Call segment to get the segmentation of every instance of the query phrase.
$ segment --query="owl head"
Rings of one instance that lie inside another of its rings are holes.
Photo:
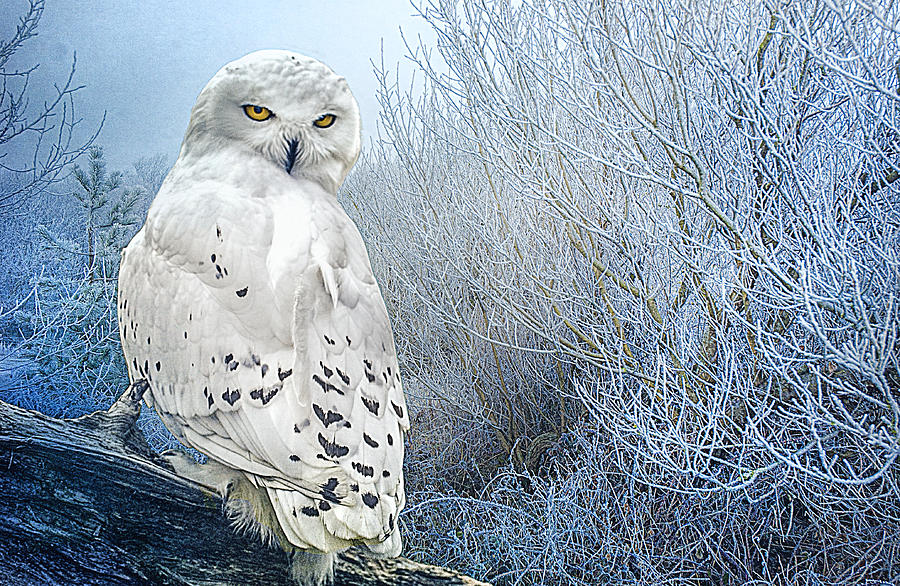
[[[284,50],[266,50],[251,53],[226,65],[213,77],[200,94],[194,107],[182,147],[182,156],[216,149],[227,143],[249,156],[259,156],[272,164],[271,171],[312,180],[334,194],[355,162],[360,152],[361,130],[358,106],[345,79],[315,59]]]

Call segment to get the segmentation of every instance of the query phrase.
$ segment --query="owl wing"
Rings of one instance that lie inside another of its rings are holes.
[[[400,553],[399,532],[394,532],[398,513],[405,501],[403,490],[403,437],[409,425],[389,318],[360,234],[333,198],[318,201],[311,210],[313,238],[294,291],[292,331],[295,358],[291,378],[303,411],[307,416],[294,431],[304,440],[307,448],[300,456],[307,470],[316,470],[321,489],[316,513],[305,507],[306,494],[270,488],[271,501],[285,504],[275,509],[283,528],[295,531],[298,538],[306,540],[309,526],[301,517],[305,515],[321,516],[328,532],[342,540],[391,541],[390,553]]]
[[[217,185],[180,194],[177,198],[157,198],[146,224],[124,253],[120,277],[120,327],[131,379],[148,378],[151,392],[147,398],[179,439],[226,465],[242,471],[268,495],[284,534],[297,546],[332,551],[358,542],[385,543],[388,554],[399,551],[399,532],[394,531],[397,514],[404,501],[402,478],[403,434],[409,426],[389,320],[360,235],[333,198],[320,198],[298,207],[296,197],[271,207]]]

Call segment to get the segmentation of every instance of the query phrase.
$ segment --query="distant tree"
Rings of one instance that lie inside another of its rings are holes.
[[[141,193],[140,188],[120,189],[123,185],[123,176],[121,172],[107,173],[102,148],[95,146],[89,149],[89,164],[86,170],[75,164],[73,176],[79,187],[71,194],[79,203],[83,213],[86,251],[86,273],[89,281],[116,275],[118,264],[118,252],[127,242],[124,238],[126,229],[136,225],[138,221],[134,212]]]
[[[157,154],[150,156],[144,156],[133,162],[131,168],[124,176],[125,183],[131,188],[139,191],[139,200],[135,209],[136,215],[143,219],[149,206],[162,184],[171,166],[165,155]]]
[[[46,225],[38,227],[46,255],[55,260],[44,266],[61,268],[34,276],[32,300],[27,309],[19,312],[18,317],[24,337],[19,354],[28,361],[23,371],[26,387],[40,390],[41,403],[30,406],[60,414],[71,414],[103,405],[128,381],[121,355],[116,312],[116,287],[119,253],[136,230],[138,222],[136,208],[143,192],[142,188],[124,187],[121,172],[107,172],[102,148],[95,146],[89,149],[87,167],[75,166],[72,176],[71,216],[63,234]]]
[[[37,35],[37,29],[44,10],[44,0],[30,0],[28,7],[10,40],[0,40],[0,152],[0,169],[11,176],[11,180],[6,181],[0,194],[0,209],[6,213],[24,200],[42,191],[65,176],[67,167],[86,151],[96,138],[100,128],[84,141],[76,139],[76,127],[81,123],[75,112],[75,94],[82,88],[74,83],[76,60],[74,56],[68,76],[62,83],[55,86],[55,96],[36,108],[29,106],[35,101],[30,77],[40,65],[36,64],[23,70],[8,68],[9,61],[28,41]]]
[[[163,153],[150,156],[145,156],[140,158],[132,164],[132,168],[126,179],[131,185],[141,187],[146,193],[149,200],[158,192],[171,166]]]

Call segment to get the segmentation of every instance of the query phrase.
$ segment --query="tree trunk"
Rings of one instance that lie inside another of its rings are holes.
[[[267,548],[251,538],[233,533],[222,513],[220,497],[174,474],[164,459],[153,453],[134,423],[140,408],[140,392],[131,386],[109,410],[70,420],[60,420],[0,402],[0,582],[13,585],[48,584],[110,585],[123,584],[211,585],[216,584],[290,586],[287,555],[280,550]],[[485,585],[447,569],[418,563],[405,559],[375,560],[352,549],[340,555],[336,566],[335,585]]]

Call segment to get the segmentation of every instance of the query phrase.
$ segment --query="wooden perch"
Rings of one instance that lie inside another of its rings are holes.
[[[223,515],[220,497],[174,474],[164,459],[153,453],[134,424],[140,409],[139,394],[132,386],[109,410],[70,420],[60,420],[0,402],[0,583],[17,585],[48,584],[110,585],[125,584],[210,585],[214,584],[290,586],[287,555],[234,532]],[[377,560],[351,549],[340,555],[336,564],[335,585],[442,585],[486,585],[447,569],[413,562],[407,559]]]

